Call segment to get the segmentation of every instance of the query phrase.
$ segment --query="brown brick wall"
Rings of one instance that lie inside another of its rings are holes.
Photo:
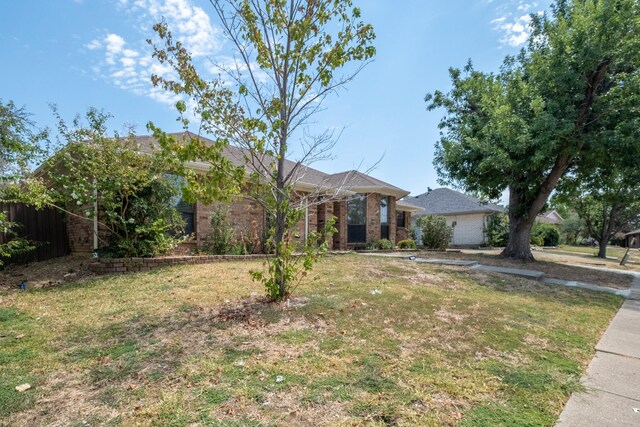
[[[334,210],[334,202],[327,202],[317,206],[317,232],[322,233],[327,223],[330,219],[334,217],[333,208]],[[326,235],[326,241],[331,247],[333,239],[332,235]]]
[[[229,221],[235,232],[235,238],[238,239],[245,237],[251,238],[256,234],[261,239],[265,231],[265,215],[263,207],[255,201],[247,197],[239,197],[229,204]],[[207,205],[197,202],[195,212],[195,228],[196,238],[198,245],[202,244],[211,231],[210,217],[214,210],[217,204]]]
[[[397,221],[396,202],[396,198],[392,196],[389,196],[389,240],[395,244],[397,241]]]
[[[409,212],[405,212],[405,221],[406,227],[397,227],[396,238],[396,243],[402,240],[411,239],[412,239],[412,236],[410,232],[411,220],[411,213]]]
[[[318,214],[317,205],[312,205],[308,207],[308,218],[309,224],[308,229],[310,233],[317,231],[318,223]],[[302,241],[304,240],[305,236],[305,215],[303,213],[302,219],[298,223],[294,229],[294,231],[297,235],[296,239]]]
[[[333,214],[336,219],[335,227],[338,232],[333,237],[333,248],[336,250],[347,250],[347,200],[342,200],[333,203]]]
[[[69,241],[70,251],[75,254],[82,253],[89,253],[93,252],[93,238],[94,234],[93,225],[93,217],[86,217],[87,211],[93,211],[93,206],[87,206],[78,208],[66,207],[71,213],[66,213],[67,231]],[[99,247],[104,247],[109,234],[107,228],[99,224],[98,228],[99,234]],[[104,221],[104,216],[103,212],[99,212],[99,221]]]
[[[366,239],[367,243],[374,241],[380,240],[381,236],[380,207],[380,194],[374,193],[369,193],[367,196],[367,210],[366,214],[367,216],[366,233],[367,237]]]

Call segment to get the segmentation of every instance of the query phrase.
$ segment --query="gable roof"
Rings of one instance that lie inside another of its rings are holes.
[[[537,215],[536,220],[540,222],[552,224],[559,224],[563,222],[564,220],[560,214],[555,210],[553,210]]]
[[[418,215],[444,215],[463,214],[504,212],[504,208],[498,205],[490,203],[485,203],[474,197],[466,195],[457,191],[446,188],[438,188],[416,196],[403,200],[415,205],[424,208],[424,212],[422,212]]]
[[[328,180],[328,185],[335,187],[344,187],[356,193],[381,193],[379,194],[394,196],[399,199],[408,195],[409,192],[387,183],[371,176],[355,170],[332,174]]]
[[[297,170],[293,179],[301,190],[321,189],[332,190],[339,189],[341,193],[367,193],[371,192],[394,196],[399,199],[408,195],[409,192],[368,175],[354,170],[333,174],[328,174],[305,165],[300,165]],[[248,150],[229,144],[223,151],[225,157],[237,166],[250,166],[246,159],[251,156]],[[142,152],[151,152],[158,148],[154,136],[136,136],[135,139]],[[188,132],[168,133],[179,141],[189,138],[199,138],[207,144],[213,144],[212,140],[202,136]],[[207,170],[209,166],[206,162],[192,162],[188,165],[194,169]],[[297,163],[290,160],[285,160],[285,174],[293,170]]]

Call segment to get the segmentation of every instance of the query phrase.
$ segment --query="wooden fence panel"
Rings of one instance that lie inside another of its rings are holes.
[[[21,236],[36,243],[36,249],[26,254],[16,256],[6,262],[11,263],[21,263],[35,261],[42,261],[67,255],[70,253],[65,217],[63,213],[58,210],[50,208],[39,210],[32,206],[27,206],[23,204],[0,204],[0,210],[7,213],[7,219],[20,225],[14,231]],[[8,237],[0,231],[0,242],[6,242]]]

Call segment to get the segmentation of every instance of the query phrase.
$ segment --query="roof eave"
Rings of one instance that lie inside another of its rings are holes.
[[[437,215],[441,216],[460,215],[484,214],[500,213],[504,211],[496,210],[474,210],[472,211],[468,211],[446,212],[430,212],[425,214],[428,215]]]

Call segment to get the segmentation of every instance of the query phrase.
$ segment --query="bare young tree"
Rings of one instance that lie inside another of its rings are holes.
[[[268,292],[274,299],[281,300],[287,297],[291,286],[313,263],[312,250],[305,250],[304,267],[299,269],[292,259],[293,247],[288,235],[303,215],[302,207],[326,197],[322,187],[301,191],[299,184],[310,170],[304,166],[326,157],[335,142],[334,135],[328,131],[314,136],[305,130],[310,118],[322,108],[322,101],[352,80],[374,56],[375,49],[372,44],[375,36],[372,26],[361,21],[361,11],[349,0],[210,0],[211,6],[234,52],[231,62],[216,62],[220,75],[208,82],[198,72],[186,47],[179,41],[174,40],[165,22],[153,26],[162,43],[162,47],[154,46],[154,55],[162,64],[170,66],[177,75],[176,79],[153,75],[153,83],[180,95],[186,95],[191,101],[176,103],[185,129],[191,121],[186,117],[193,112],[200,120],[200,132],[214,136],[214,144],[205,144],[196,137],[186,142],[175,140],[150,123],[150,127],[165,152],[175,160],[176,166],[185,176],[187,195],[206,201],[229,197],[239,190],[248,175],[255,196],[266,209],[272,221],[270,232],[275,257],[271,259],[267,273],[255,273],[254,277],[264,283]],[[195,160],[208,162],[211,166],[207,173],[198,175],[180,165]],[[223,153],[230,145],[242,148],[243,164],[234,163]],[[298,161],[289,161],[292,138],[301,140]]]

